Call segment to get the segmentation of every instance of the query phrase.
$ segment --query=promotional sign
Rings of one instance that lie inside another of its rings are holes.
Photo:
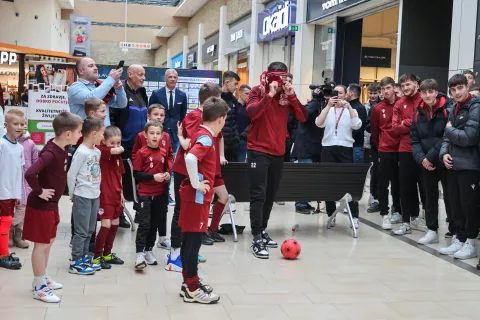
[[[152,49],[152,45],[149,43],[145,43],[127,42],[120,42],[119,46],[121,47],[119,48],[135,49],[139,49],[148,50]]]
[[[220,85],[222,80],[222,71],[200,70],[178,69],[177,71],[179,76],[177,88],[181,90],[187,94],[188,104],[188,108],[187,113],[195,109],[199,106],[199,101],[198,96],[201,85],[207,82],[215,83]],[[165,82],[164,78],[167,68],[159,68],[145,67],[145,75],[146,79],[143,86],[146,88],[148,99],[150,97],[153,91],[165,86]],[[99,79],[103,80],[107,78],[109,73],[115,66],[97,65],[99,74]],[[127,79],[127,68],[124,68],[122,79]]]
[[[235,52],[237,52],[243,49],[250,47],[252,37],[251,30],[251,18],[249,17],[242,20],[238,21],[234,23],[229,26],[229,31],[227,35],[228,37],[225,42],[225,54],[229,54]]]
[[[70,29],[71,33],[70,40],[70,55],[75,56],[90,56],[91,21],[89,16],[70,15]]]
[[[219,39],[219,35],[218,33],[214,35],[205,40],[205,42],[202,46],[202,50],[203,54],[202,63],[208,63],[218,59],[218,49]]]
[[[183,53],[180,54],[172,58],[172,68],[183,68]]]
[[[190,48],[190,50],[187,54],[187,64],[186,68],[190,68],[194,67],[194,63],[195,65],[197,61],[197,56],[198,46],[193,46],[195,47]]]
[[[2,51],[0,53],[0,64],[6,64],[11,65],[16,63],[17,61],[17,54],[12,52],[8,52]]]
[[[361,66],[364,67],[372,67],[387,68],[391,68],[392,52],[392,48],[380,48],[362,47]]]
[[[317,20],[341,11],[365,2],[370,0],[308,0],[307,7],[307,21],[309,22]]]
[[[258,14],[257,27],[257,43],[271,41],[278,38],[287,36],[289,32],[288,28],[289,24],[295,24],[296,20],[296,16],[297,0],[282,0],[272,5]]]

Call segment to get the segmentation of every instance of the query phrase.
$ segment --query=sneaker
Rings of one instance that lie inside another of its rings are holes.
[[[398,236],[407,234],[411,234],[411,229],[412,229],[409,223],[402,223],[400,227],[399,228],[393,232],[393,234]]]
[[[91,268],[95,270],[96,271],[101,271],[101,266],[98,264],[92,262],[93,258],[91,255],[85,255],[84,260],[83,258],[83,263],[87,265]]]
[[[200,279],[199,284],[199,288],[201,288],[204,292],[211,293],[213,292],[213,288],[211,286],[203,284],[202,281],[202,279]],[[184,283],[182,283],[180,293],[179,291],[179,296],[183,298],[187,289],[187,285]]]
[[[258,239],[260,240],[253,241],[252,245],[253,255],[258,258],[263,259],[267,259],[269,258],[269,254],[265,241],[262,239]]]
[[[184,302],[193,303],[209,304],[213,304],[217,303],[220,299],[221,298],[217,295],[212,293],[205,292],[202,288],[199,287],[196,291],[192,292],[187,288],[186,289],[185,294],[183,298]]]
[[[388,215],[384,215],[383,217],[382,215],[382,229],[385,230],[390,230],[392,229],[392,225],[390,219]]]
[[[208,233],[203,233],[202,245],[209,245],[209,246],[214,244],[214,240],[209,237]]]
[[[307,207],[296,207],[295,211],[298,213],[305,214],[311,214],[312,210]]]
[[[379,203],[375,201],[373,202],[372,203],[367,210],[367,212],[372,213],[381,211],[380,210]]]
[[[142,270],[147,267],[147,264],[145,258],[145,253],[141,252],[138,252],[137,255],[134,268],[136,269],[134,270]]]
[[[426,221],[423,218],[419,217],[414,218],[416,219],[411,220],[410,225],[411,223],[411,228],[414,230],[425,232],[427,231]]]
[[[283,201],[279,201],[275,202],[277,205],[285,205],[285,202]]]
[[[105,261],[112,265],[123,265],[124,263],[125,262],[121,259],[117,257],[115,253],[111,253],[108,255],[103,257]]]
[[[154,256],[153,251],[145,251],[145,260],[148,265],[158,265],[158,263],[156,257]]]
[[[170,239],[164,238],[163,241],[160,241],[160,239],[157,243],[157,247],[160,248],[167,250],[171,250],[171,243]]]
[[[446,232],[448,233],[445,233],[444,237],[447,238],[451,238],[455,235],[451,232]]]
[[[215,242],[225,242],[225,240],[218,232],[212,231],[209,227],[208,233],[208,237],[214,241]]]
[[[467,241],[463,244],[462,248],[453,254],[453,258],[463,260],[475,258],[477,257],[477,250],[475,242],[477,240],[473,239],[467,239]]]
[[[124,228],[128,229],[132,226],[130,224],[127,220],[124,214],[122,213],[119,219],[119,228]]]
[[[359,229],[359,223],[358,218],[353,218],[353,224],[355,227],[355,229]],[[349,227],[352,228],[352,226]]]
[[[198,257],[198,262],[201,263],[205,263],[206,261],[206,257],[203,256],[199,254]]]
[[[402,215],[401,215],[397,212],[393,212],[391,215],[390,220],[391,224],[397,224],[402,223],[403,220]]]
[[[92,260],[92,264],[97,265],[98,265],[102,268],[100,269],[110,269],[113,267],[107,262],[106,262],[103,256],[98,256],[100,257],[94,258]]]
[[[433,230],[428,230],[424,236],[417,241],[418,244],[426,245],[429,244],[439,243],[438,232],[432,231]]]
[[[22,264],[19,262],[18,258],[13,256],[13,253],[7,255],[2,258],[0,258],[0,268],[4,268],[12,270],[18,270],[22,268]]]
[[[439,249],[439,253],[445,255],[452,255],[456,253],[457,251],[461,250],[464,244],[458,240],[456,236],[455,235],[452,239],[451,245],[449,247],[441,248]]]
[[[89,264],[84,263],[84,259],[78,259],[70,264],[69,271],[69,273],[73,274],[84,275],[91,275],[95,273],[95,270],[89,266]]]
[[[327,227],[327,228],[331,227],[330,228],[335,226],[336,224],[336,217],[334,217],[330,222],[329,226],[328,224]],[[328,223],[329,216],[328,218],[327,216],[327,223]]]
[[[170,254],[167,255],[167,260],[165,266],[165,270],[170,271],[178,272],[182,272],[183,266],[182,268],[181,256],[178,256],[176,260],[172,260]]]
[[[58,290],[63,288],[63,285],[52,280],[53,279],[49,276],[46,276],[45,279],[47,287],[51,289],[52,290]]]
[[[278,247],[278,243],[273,240],[266,232],[267,231],[262,231],[262,238],[263,238],[265,242],[267,247],[272,248],[276,248]]]
[[[58,303],[60,302],[60,298],[54,294],[53,293],[51,289],[46,285],[42,285],[39,289],[34,290],[33,297],[35,299],[48,303]]]
[[[250,203],[248,202],[246,203],[244,203],[244,210],[246,211],[250,211]]]

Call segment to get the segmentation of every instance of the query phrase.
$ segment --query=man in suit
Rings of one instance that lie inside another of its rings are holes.
[[[165,78],[166,86],[157,90],[153,91],[149,101],[149,106],[156,103],[163,105],[166,110],[166,117],[163,124],[164,132],[167,132],[170,136],[174,153],[177,152],[179,144],[177,122],[182,122],[187,113],[187,98],[186,93],[176,88],[178,80],[178,72],[174,69],[168,69],[165,73]]]

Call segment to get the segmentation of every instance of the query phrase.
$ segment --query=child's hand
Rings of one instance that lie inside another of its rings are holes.
[[[221,165],[225,165],[229,163],[228,162],[224,156],[220,156],[220,163]]]
[[[196,189],[200,191],[202,191],[205,195],[205,193],[209,192],[210,189],[209,182],[208,180],[203,180],[205,181],[200,182],[200,184],[198,188]]]
[[[178,136],[182,136],[183,138],[183,127],[180,121],[177,122]]]
[[[154,175],[154,180],[157,182],[163,182],[164,180],[164,174],[162,173],[158,173]]]
[[[168,173],[164,173],[164,180],[166,181],[170,180],[170,174],[167,172]]]
[[[42,189],[42,193],[38,196],[42,199],[46,201],[49,201],[55,194],[55,190],[53,189]]]

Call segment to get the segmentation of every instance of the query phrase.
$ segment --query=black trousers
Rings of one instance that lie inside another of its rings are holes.
[[[225,157],[228,162],[238,162],[238,157],[239,145],[237,144],[235,145],[229,146],[225,145],[225,149],[224,151]]]
[[[480,173],[476,171],[448,171],[450,202],[450,207],[455,225],[458,240],[464,242],[468,239],[476,239],[479,231],[477,204],[480,196],[479,186],[480,178]]]
[[[174,185],[175,205],[171,225],[171,245],[173,249],[181,248],[182,242],[182,234],[181,229],[178,224],[180,211],[180,205],[181,201],[180,192],[180,188],[182,181],[187,177],[178,173],[174,173]]]
[[[323,163],[333,162],[334,163],[353,163],[353,148],[346,147],[340,146],[323,146],[322,151],[321,158]],[[349,203],[349,206],[353,217],[358,219],[359,211],[358,202],[354,201]],[[329,217],[335,212],[336,208],[336,201],[326,201],[326,210]]]
[[[438,182],[441,181],[444,197],[444,201],[447,217],[449,221],[448,231],[454,234],[456,233],[454,223],[452,219],[450,204],[448,173],[445,168],[439,168],[433,171],[429,171],[422,167],[422,176],[425,193],[425,207],[426,222],[428,229],[436,232],[439,226],[438,221],[438,203],[439,197]]]
[[[267,228],[268,222],[277,190],[279,186],[283,168],[284,156],[276,156],[252,150],[248,150],[248,154],[250,185],[250,221],[253,236],[257,236]]]
[[[369,161],[373,163],[371,168],[370,171],[370,192],[373,198],[377,200],[378,200],[378,170],[379,166],[378,159],[378,150],[372,146],[369,153],[370,153],[369,157],[368,158],[366,153],[365,158],[365,159],[369,159],[366,161]]]
[[[199,232],[184,232],[183,235],[183,239],[181,247],[181,256],[182,266],[185,271],[184,272],[187,278],[193,278],[198,276],[198,259],[199,251],[202,245],[203,233]]]
[[[400,199],[399,180],[398,152],[378,152],[378,196],[380,211],[380,215],[387,215],[389,212],[389,195],[388,188],[391,184],[391,190],[390,190],[393,200],[393,205],[397,212],[401,213],[402,211]]]
[[[421,195],[422,204],[425,204],[424,190],[422,178],[422,168],[414,159],[412,152],[399,152],[399,172],[400,194],[403,222],[410,223],[411,218],[415,218],[419,216],[420,205],[419,194],[419,190]]]
[[[285,151],[284,158],[284,162],[291,162],[291,153],[293,144],[293,140],[291,138],[287,138],[286,141]]]
[[[168,192],[164,192],[162,195],[151,197],[139,197],[140,211],[139,225],[137,230],[136,239],[136,252],[151,251],[155,244],[157,230],[162,230],[163,234],[166,234],[166,228],[168,205]]]

